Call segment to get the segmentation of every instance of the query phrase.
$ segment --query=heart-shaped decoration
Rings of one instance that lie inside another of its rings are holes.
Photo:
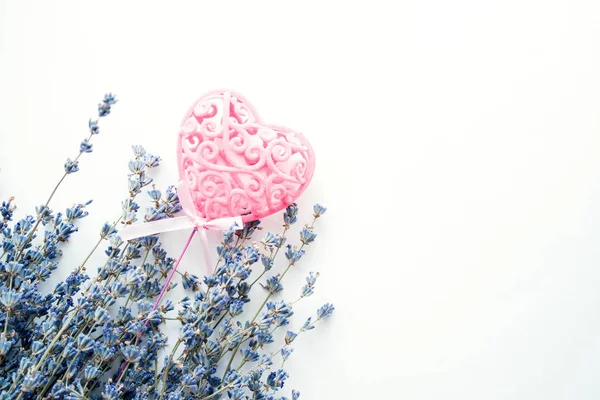
[[[179,176],[187,185],[198,215],[208,221],[219,218],[241,216],[244,222],[252,221],[276,213],[295,201],[305,189],[313,176],[315,160],[311,146],[302,134],[280,126],[264,124],[251,104],[240,94],[230,91],[215,91],[204,95],[194,103],[184,118],[180,130],[178,145]]]

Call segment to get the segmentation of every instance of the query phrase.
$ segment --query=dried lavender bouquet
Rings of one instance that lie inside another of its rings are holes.
[[[171,217],[181,210],[176,191],[171,186],[162,191],[152,185],[151,170],[159,166],[161,158],[146,152],[142,146],[133,146],[133,157],[128,166],[128,196],[121,204],[121,215],[101,227],[98,240],[90,245],[90,254],[48,294],[39,288],[57,269],[71,266],[62,259],[62,247],[78,230],[77,223],[88,215],[89,202],[77,204],[61,213],[50,209],[51,200],[65,178],[78,171],[80,157],[93,151],[92,139],[99,134],[99,121],[110,114],[116,98],[108,93],[98,106],[98,117],[89,121],[89,136],[81,142],[77,158],[66,160],[64,174],[45,203],[35,209],[35,213],[13,223],[14,199],[5,200],[0,207],[0,233],[2,240],[0,270],[0,399],[253,399],[285,399],[282,389],[288,376],[283,366],[291,353],[294,340],[334,312],[333,305],[325,304],[296,331],[286,330],[296,303],[312,294],[319,273],[310,273],[292,301],[282,300],[282,281],[290,269],[294,267],[317,236],[314,232],[315,223],[327,209],[315,204],[312,222],[300,230],[299,247],[287,243],[288,233],[297,220],[298,208],[294,203],[284,211],[282,233],[265,233],[259,241],[252,240],[254,234],[261,231],[260,221],[248,222],[241,231],[226,230],[217,249],[218,261],[214,273],[201,279],[191,274],[178,272],[181,284],[190,293],[175,304],[168,299],[153,311],[152,307],[176,261],[165,252],[156,234],[124,242],[118,236],[118,228],[140,220],[151,221]],[[174,320],[181,325],[178,337],[170,342],[163,332],[167,320]],[[92,254],[103,250],[106,257],[100,265],[89,265]],[[262,304],[249,316],[244,312],[253,292],[253,300]],[[151,206],[140,216],[139,198],[148,195]],[[299,399],[299,392],[292,390],[290,395],[293,400]],[[259,275],[251,280],[252,269],[260,269]],[[172,289],[179,282],[171,282],[167,289]],[[284,258],[283,266],[277,267],[278,260]]]

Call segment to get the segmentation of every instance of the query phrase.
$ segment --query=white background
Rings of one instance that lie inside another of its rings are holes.
[[[303,221],[309,218],[311,204],[321,202],[330,208],[318,227],[319,238],[286,286],[297,291],[307,270],[318,270],[322,274],[315,297],[299,309],[300,319],[323,302],[334,301],[338,311],[328,323],[299,340],[289,365],[292,376],[286,388],[299,388],[304,399],[597,399],[600,395],[600,56],[600,5],[595,1],[541,1],[261,2],[40,2],[0,0],[0,197],[17,196],[20,217],[44,200],[61,174],[65,158],[75,156],[100,96],[111,90],[121,99],[94,139],[95,152],[82,158],[81,171],[67,180],[53,203],[57,209],[92,198],[91,214],[66,249],[63,275],[87,254],[102,222],[120,215],[119,201],[126,195],[126,166],[131,144],[142,144],[165,160],[156,181],[160,188],[177,181],[175,147],[179,122],[191,102],[208,90],[225,87],[238,90],[252,101],[266,121],[286,125],[304,132],[316,150],[317,168],[312,184],[299,201]],[[183,270],[202,272],[201,246],[197,243],[182,265]],[[163,238],[170,252],[177,252],[186,236],[183,231]],[[277,228],[278,216],[264,223]]]

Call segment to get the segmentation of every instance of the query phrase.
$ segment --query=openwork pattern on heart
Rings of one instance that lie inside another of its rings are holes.
[[[280,126],[264,124],[250,103],[239,94],[228,91],[214,91],[200,98],[189,110],[182,123],[179,136],[178,156],[180,180],[186,183],[199,216],[208,221],[219,218],[241,215],[245,223],[278,212],[295,201],[305,189],[313,176],[315,160],[311,146],[301,134]]]

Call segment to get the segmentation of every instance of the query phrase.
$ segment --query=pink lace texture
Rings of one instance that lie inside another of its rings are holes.
[[[302,134],[281,126],[265,124],[259,117],[252,105],[241,95],[232,91],[214,91],[203,96],[195,102],[183,119],[178,140],[178,158],[180,179],[189,189],[192,200],[200,217],[208,221],[219,218],[241,216],[245,223],[276,213],[295,201],[307,187],[314,173],[315,159],[311,146]]]

